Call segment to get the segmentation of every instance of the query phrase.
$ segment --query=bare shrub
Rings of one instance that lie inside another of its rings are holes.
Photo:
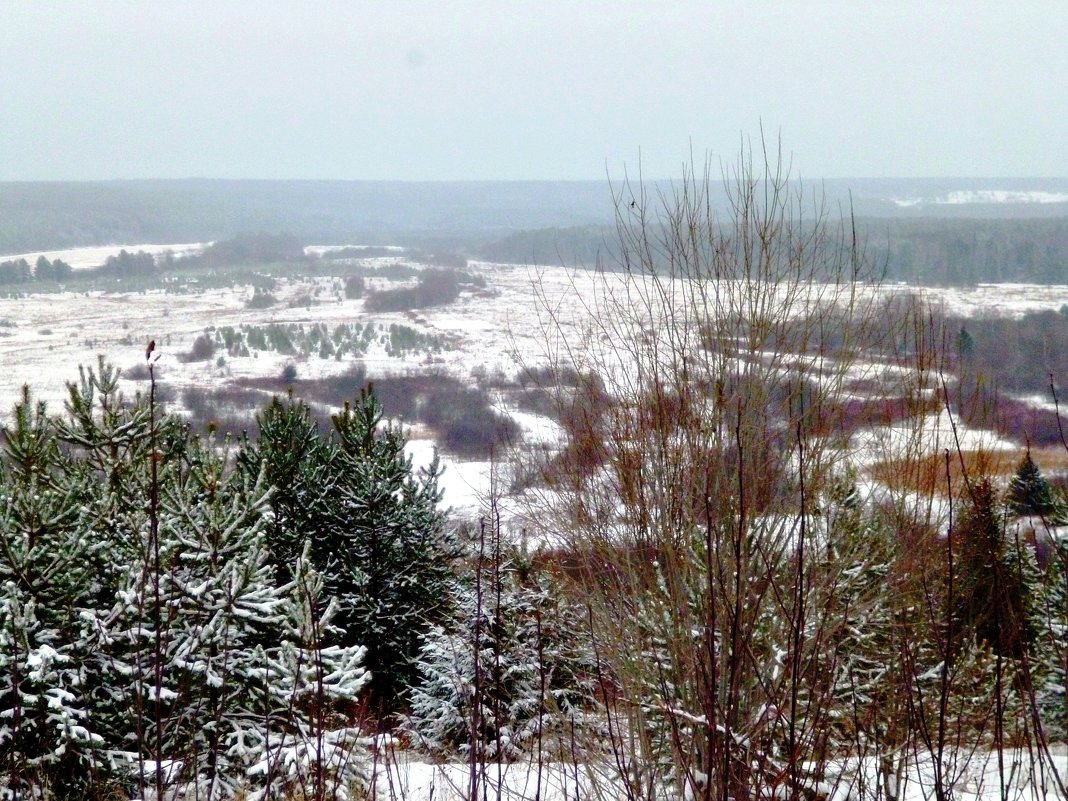
[[[141,363],[137,363],[130,367],[124,368],[122,371],[121,377],[128,380],[137,381],[149,381],[151,377],[147,365]]]
[[[282,381],[275,379],[240,379],[239,386],[255,387],[274,392],[291,385],[294,396],[328,407],[337,407],[346,400],[359,396],[360,390],[370,386],[387,417],[411,423],[422,422],[433,430],[439,445],[455,454],[470,458],[487,457],[494,451],[518,441],[520,433],[518,426],[508,417],[492,409],[489,396],[484,390],[469,386],[455,377],[442,372],[433,372],[370,378],[363,366],[358,364],[338,376],[302,380]]]
[[[438,388],[428,394],[420,418],[439,433],[439,441],[445,449],[462,456],[479,457],[489,456],[495,451],[512,444],[519,438],[519,428],[510,418],[497,412],[490,407],[488,395],[481,389],[451,386]]]
[[[269,402],[270,396],[264,392],[234,384],[225,384],[215,387],[187,387],[181,392],[182,404],[186,410],[191,428],[197,433],[217,432],[220,436],[229,434],[235,437],[255,429],[255,415]]]
[[[1045,794],[1064,794],[1064,781],[1048,743],[1063,727],[1065,658],[1062,580],[1054,569],[1044,577],[1027,535],[1011,537],[990,475],[1002,470],[1005,456],[965,442],[964,422],[996,424],[1025,413],[1001,398],[943,320],[913,297],[879,298],[877,268],[868,262],[849,219],[834,223],[772,162],[756,167],[746,154],[726,176],[730,212],[719,219],[709,193],[709,175],[689,176],[653,203],[640,185],[625,184],[617,194],[617,261],[595,275],[573,277],[579,321],[560,312],[568,305],[542,286],[548,370],[528,370],[536,409],[554,409],[566,432],[563,449],[517,471],[529,502],[527,522],[560,545],[551,556],[573,581],[574,600],[586,606],[615,790],[633,800],[669,796],[711,799],[853,797],[906,798],[922,763],[922,793],[946,801],[977,780],[997,782],[1003,798],[1026,780]],[[857,488],[860,468],[876,489],[866,503]],[[573,375],[596,375],[601,385],[567,387]],[[865,459],[850,458],[863,443]]]
[[[468,262],[467,258],[460,254],[453,251],[440,250],[426,255],[423,257],[425,261],[437,267],[459,270],[465,270],[468,266]]]
[[[525,388],[532,387],[544,388],[551,386],[563,386],[576,388],[582,385],[595,380],[594,376],[584,376],[575,368],[566,366],[555,368],[545,365],[524,366],[520,371],[518,378],[520,385]]]
[[[617,193],[617,261],[594,278],[576,276],[576,283],[589,283],[586,328],[578,341],[551,327],[547,343],[554,373],[527,370],[552,400],[566,433],[566,445],[545,471],[554,493],[534,497],[530,518],[591,568],[577,572],[602,670],[611,748],[628,798],[652,798],[668,786],[681,795],[706,798],[797,797],[818,792],[829,751],[840,650],[849,619],[833,611],[842,603],[838,573],[859,551],[831,547],[816,512],[843,507],[829,499],[841,459],[828,438],[815,435],[845,402],[842,390],[863,346],[871,341],[877,300],[862,284],[875,272],[850,234],[849,220],[836,224],[791,182],[779,161],[757,167],[747,154],[725,174],[731,213],[721,220],[712,209],[709,174],[687,176],[656,205],[639,185],[624,184]],[[547,319],[560,320],[546,298]]]

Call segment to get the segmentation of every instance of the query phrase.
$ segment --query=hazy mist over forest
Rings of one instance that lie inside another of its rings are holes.
[[[448,244],[489,242],[526,230],[609,226],[627,182],[647,182],[651,193],[665,192],[689,170],[707,171],[717,185],[741,147],[768,148],[810,197],[863,217],[1062,217],[1068,207],[1068,124],[1063,89],[1050,76],[1068,74],[1068,11],[1053,1],[1015,6],[909,2],[868,8],[841,2],[774,4],[673,2],[668,4],[546,3],[534,7],[482,2],[448,4],[195,2],[179,4],[7,3],[0,6],[0,47],[6,53],[0,88],[0,255],[105,243],[205,241],[252,231],[286,231],[310,242],[385,241]],[[525,255],[542,262],[554,249],[542,246]]]
[[[566,235],[559,255],[586,260],[613,222],[615,200],[643,181],[652,194],[667,191],[689,170],[708,170],[721,203],[719,183],[743,146],[781,156],[808,196],[863,218],[1063,217],[1068,206],[1068,117],[1063,90],[1050,76],[1068,74],[1068,11],[1054,2],[1014,6],[911,2],[863,8],[850,3],[724,4],[545,3],[533,8],[480,1],[451,4],[197,2],[179,4],[7,3],[0,6],[0,46],[6,54],[0,84],[0,255],[108,243],[206,241],[254,231],[286,231],[310,242],[383,241],[477,247],[528,230],[595,228]],[[541,246],[510,250],[510,256],[543,262],[558,249],[540,233]],[[894,232],[876,222],[872,235],[886,239]]]

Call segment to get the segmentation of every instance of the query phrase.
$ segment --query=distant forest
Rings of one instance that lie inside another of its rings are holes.
[[[131,181],[88,183],[0,183],[0,254],[107,244],[192,242],[224,239],[251,232],[285,233],[306,244],[396,244],[460,252],[471,258],[518,263],[614,266],[613,191],[625,206],[626,188],[601,182],[463,182],[443,183],[282,181]],[[888,199],[917,190],[930,195],[967,182],[939,184],[927,182],[838,182],[824,184],[830,207],[855,209],[858,232],[876,263],[885,264],[886,280],[939,285],[964,285],[986,282],[1064,283],[1068,276],[1068,203],[900,207]],[[671,191],[666,183],[650,191]]]
[[[858,237],[862,240],[873,263],[879,266],[885,280],[930,285],[963,286],[981,283],[1013,282],[1059,284],[1068,282],[1068,217],[1040,218],[935,218],[891,219],[862,218],[857,220]],[[599,265],[607,269],[616,269],[615,229],[603,225],[521,231],[476,247],[473,257],[492,261],[554,265]]]
[[[455,183],[407,182],[233,181],[194,179],[169,181],[126,181],[63,183],[0,183],[0,254],[107,244],[173,243],[215,240],[251,232],[289,233],[309,244],[422,244],[444,240],[452,242],[498,238],[516,230],[611,221],[611,194],[602,182],[465,182]]]

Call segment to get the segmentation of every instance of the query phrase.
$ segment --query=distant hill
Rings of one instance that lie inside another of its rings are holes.
[[[605,223],[611,219],[611,198],[607,186],[600,182],[477,182],[447,183],[183,180],[179,181],[126,181],[83,183],[0,183],[0,253],[126,242],[159,243],[214,240],[250,232],[287,232],[309,243],[372,243],[437,239],[497,238],[512,231],[558,225]]]
[[[612,187],[605,181],[567,182],[467,182],[243,181],[192,179],[96,182],[0,182],[0,254],[122,242],[164,243],[215,240],[253,231],[286,232],[308,243],[405,243],[495,241],[524,230],[607,225],[613,221]],[[805,181],[806,194],[822,191],[832,210],[853,208],[858,216],[905,218],[999,218],[1068,216],[1068,179],[938,179],[873,179]],[[669,181],[650,186],[652,192],[672,190]],[[714,202],[724,202],[717,186]]]
[[[919,218],[924,217],[955,218],[1020,218],[1068,216],[1068,178],[926,178],[922,179],[839,179],[826,182],[828,196],[839,199],[851,197],[858,216]]]

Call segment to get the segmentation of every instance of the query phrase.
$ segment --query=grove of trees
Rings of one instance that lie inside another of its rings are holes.
[[[870,244],[870,256],[884,280],[908,282],[915,285],[970,286],[980,283],[1005,282],[1060,284],[1065,282],[1064,266],[1068,263],[1068,218],[1060,216],[1042,219],[950,218],[896,219],[856,218],[857,233]],[[473,249],[479,258],[499,262],[553,264],[612,265],[619,257],[619,243],[611,226],[586,225],[519,231],[491,241],[475,244]]]
[[[403,454],[401,432],[382,424],[379,405],[367,394],[337,417],[337,439],[318,431],[301,404],[277,401],[263,412],[256,442],[225,443],[193,437],[179,418],[158,416],[153,391],[130,402],[118,396],[116,370],[102,363],[70,385],[66,414],[54,417],[26,394],[4,431],[3,506],[0,521],[0,717],[0,782],[12,795],[85,797],[184,786],[202,797],[230,797],[246,786],[346,792],[360,783],[362,731],[355,726],[370,691],[382,716],[400,703],[397,689],[414,674],[421,633],[451,610],[446,583],[457,548],[437,508],[436,469],[416,474]]]
[[[34,281],[48,281],[63,282],[69,279],[73,271],[71,265],[60,259],[51,261],[41,254],[36,261],[32,268],[25,259],[19,259],[0,262],[0,284],[23,283]]]

